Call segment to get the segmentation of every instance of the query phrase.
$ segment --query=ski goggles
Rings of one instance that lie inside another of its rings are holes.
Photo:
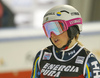
[[[55,35],[59,35],[65,31],[69,30],[68,29],[68,27],[78,24],[82,24],[82,19],[80,18],[76,18],[68,21],[62,20],[57,20],[49,21],[43,24],[43,28],[45,33],[48,38],[52,37],[51,36],[51,33],[54,33]]]

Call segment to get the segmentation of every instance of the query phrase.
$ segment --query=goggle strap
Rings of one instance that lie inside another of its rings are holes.
[[[67,21],[66,22],[68,26],[68,27],[79,24],[82,24],[82,18],[74,18],[76,19],[72,19]]]

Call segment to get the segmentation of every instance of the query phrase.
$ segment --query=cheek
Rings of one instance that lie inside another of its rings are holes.
[[[68,38],[67,37],[63,37],[62,40],[62,42],[66,44],[68,42]]]
[[[66,43],[68,42],[69,38],[67,34],[68,33],[64,33],[61,38],[63,43],[67,44]]]

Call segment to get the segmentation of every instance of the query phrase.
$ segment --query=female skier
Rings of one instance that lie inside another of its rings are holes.
[[[43,21],[43,28],[46,35],[50,40],[52,44],[53,45],[49,46],[42,50],[38,52],[35,58],[33,66],[32,74],[31,78],[100,78],[100,66],[99,62],[93,54],[83,46],[82,45],[78,40],[79,35],[82,30],[82,19],[80,13],[73,7],[69,5],[59,5],[61,6],[56,6],[52,8],[48,11],[47,12],[44,16]]]

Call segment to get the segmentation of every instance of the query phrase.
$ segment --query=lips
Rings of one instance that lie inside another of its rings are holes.
[[[54,41],[56,44],[59,40],[60,39],[54,39]]]

